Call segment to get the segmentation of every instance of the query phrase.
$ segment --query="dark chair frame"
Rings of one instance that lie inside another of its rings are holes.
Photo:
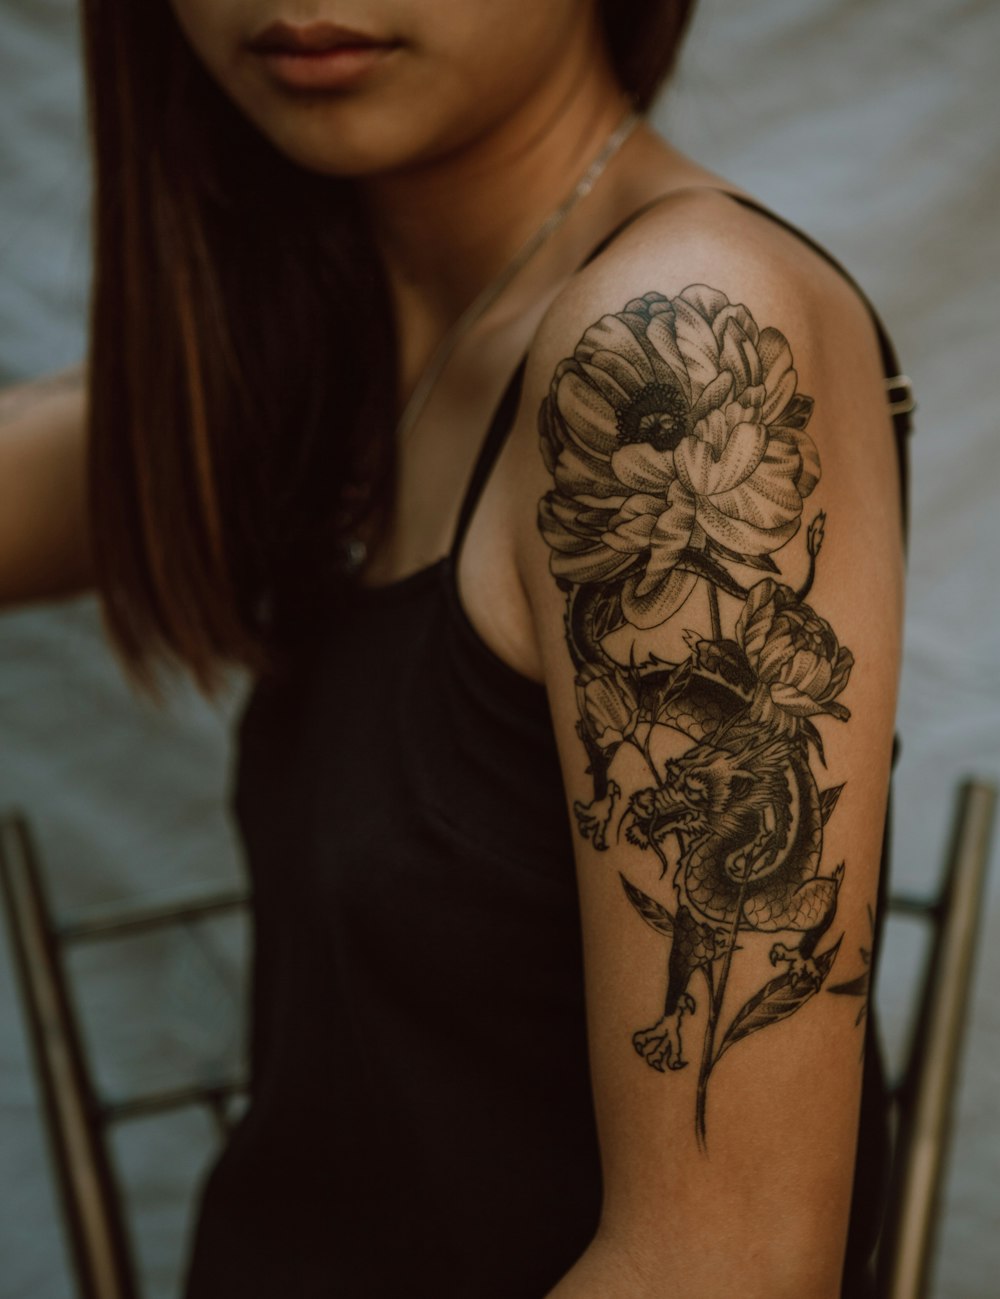
[[[958,1079],[980,930],[980,921],[998,797],[997,784],[969,777],[958,785],[944,874],[934,898],[893,895],[889,913],[917,916],[932,927],[932,943],[910,1028],[910,1039],[901,1078],[894,1089],[896,1130],[888,1206],[879,1241],[876,1292],[880,1299],[923,1299],[930,1285],[939,1205],[951,1139]]]
[[[194,1104],[207,1106],[224,1136],[231,1125],[230,1103],[245,1090],[245,1079],[232,1079],[107,1102],[96,1096],[65,971],[62,949],[68,945],[194,921],[247,906],[248,894],[238,890],[212,894],[182,905],[155,906],[59,925],[54,922],[27,817],[16,808],[0,818],[0,878],[65,1224],[81,1299],[138,1299],[139,1287],[121,1198],[107,1149],[106,1128],[113,1122]],[[940,889],[934,898],[892,897],[889,913],[918,915],[932,927],[933,939],[915,1012],[903,1076],[894,1091],[896,1126],[890,1199],[878,1250],[878,1299],[921,1299],[926,1294],[933,1255],[936,1217],[948,1148],[998,790],[994,783],[968,777],[958,786],[950,844]]]
[[[54,922],[33,837],[25,813],[15,809],[0,818],[0,880],[42,1105],[44,1121],[79,1299],[138,1299],[140,1291],[120,1192],[107,1150],[106,1129],[114,1122],[163,1112],[189,1105],[205,1105],[223,1137],[231,1128],[230,1102],[245,1091],[245,1079],[227,1079],[108,1101],[96,1095],[62,954],[65,947],[199,920],[247,906],[247,893],[239,890],[214,893],[190,902],[132,909],[126,913],[109,913],[62,925]]]

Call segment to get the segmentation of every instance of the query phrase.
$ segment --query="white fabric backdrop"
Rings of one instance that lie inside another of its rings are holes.
[[[983,0],[790,0],[703,0],[685,59],[656,120],[677,142],[822,240],[858,276],[888,323],[921,402],[912,449],[912,529],[895,816],[894,885],[915,891],[932,885],[943,854],[954,783],[967,772],[1000,776],[1000,617],[996,578],[1000,566],[1000,424],[995,403],[998,252],[995,214],[1000,196],[1000,115],[996,111],[995,51],[1000,47],[1000,6]],[[214,712],[183,688],[166,716],[130,696],[100,635],[95,603],[86,599],[0,616],[0,805],[22,804],[37,827],[58,914],[66,918],[105,903],[180,897],[239,879],[238,852],[223,804],[230,759],[227,726],[237,696]],[[75,360],[82,352],[87,268],[87,192],[73,0],[0,0],[0,379],[40,372]],[[102,1088],[111,1095],[217,1075],[237,1067],[245,934],[233,920],[76,952],[72,968]],[[1000,1146],[1000,1006],[1000,882],[994,861],[933,1293],[940,1299],[991,1299],[1000,1267],[996,1184]],[[0,933],[0,1299],[70,1299],[69,1283],[5,936]],[[212,1129],[199,1113],[121,1126],[114,1145],[127,1181],[148,1299],[175,1296],[193,1180],[210,1156]],[[916,930],[893,923],[879,994],[892,1050],[897,1056],[920,954]]]

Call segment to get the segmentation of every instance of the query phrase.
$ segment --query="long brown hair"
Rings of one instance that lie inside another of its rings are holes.
[[[203,69],[178,27],[167,0],[84,0],[83,13],[95,182],[95,261],[90,324],[88,482],[92,554],[106,632],[133,685],[162,700],[157,668],[185,669],[207,696],[215,693],[227,668],[239,664],[256,673],[274,670],[308,627],[311,610],[332,607],[342,569],[342,546],[364,514],[377,528],[392,511],[396,354],[387,285],[350,181],[313,174],[286,159],[241,115]],[[622,86],[644,111],[672,67],[695,0],[600,0],[609,49]]]

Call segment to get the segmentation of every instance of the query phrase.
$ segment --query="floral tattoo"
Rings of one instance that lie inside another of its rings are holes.
[[[806,430],[814,401],[800,392],[788,342],[776,328],[759,328],[750,312],[715,289],[696,283],[672,298],[650,291],[587,328],[570,358],[560,361],[538,416],[542,455],[555,484],[540,502],[538,525],[551,551],[550,569],[566,599],[565,630],[576,681],[579,737],[587,754],[594,798],[573,805],[579,831],[599,852],[623,838],[647,860],[663,902],[621,874],[625,897],[638,915],[670,944],[662,1013],[652,1027],[632,1033],[632,1044],[647,1065],[664,1072],[686,1067],[692,1036],[700,1035],[695,1131],[704,1148],[709,1077],[731,1046],[797,1012],[823,988],[842,941],[825,941],[834,922],[844,866],[822,863],[823,833],[844,785],[818,786],[810,757],[826,766],[818,717],[846,721],[851,713],[838,699],[849,679],[854,657],[807,602],[824,536],[825,514],[817,512],[804,532],[808,574],[796,589],[781,580],[774,554],[799,534],[804,503],[821,477],[817,448]],[[723,1004],[733,961],[751,957],[740,937],[775,934],[766,954],[773,969],[754,995],[735,1010]]]

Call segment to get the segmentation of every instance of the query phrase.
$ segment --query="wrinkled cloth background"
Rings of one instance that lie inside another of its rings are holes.
[[[893,887],[919,892],[932,886],[943,858],[955,782],[968,772],[1000,775],[1000,524],[1000,416],[995,402],[1000,144],[995,58],[1000,42],[1000,6],[982,0],[773,0],[704,0],[680,72],[655,119],[680,145],[822,240],[859,278],[887,322],[921,402],[913,445],[912,518],[905,658],[898,724],[903,743],[895,787]],[[20,805],[29,813],[42,850],[57,914],[64,920],[106,906],[182,898],[240,881],[239,853],[224,803],[231,767],[228,728],[243,685],[214,710],[181,685],[165,716],[131,696],[102,637],[95,600],[88,597],[0,616],[0,806]],[[84,349],[88,186],[80,96],[75,4],[70,0],[1,0],[0,16],[0,380],[32,375],[74,362]],[[233,917],[75,950],[70,965],[102,1092],[110,1097],[229,1074],[239,1067],[246,943],[242,921]],[[1000,862],[994,859],[933,1291],[939,1299],[989,1299],[1000,1273],[997,1176],[1000,1148],[1000,958]],[[4,930],[0,934],[0,1299],[68,1299],[72,1293]],[[195,1182],[215,1150],[212,1124],[199,1111],[117,1126],[112,1144],[128,1193],[148,1299],[176,1296]],[[922,952],[919,929],[893,920],[878,993],[891,1055],[898,1057]]]

